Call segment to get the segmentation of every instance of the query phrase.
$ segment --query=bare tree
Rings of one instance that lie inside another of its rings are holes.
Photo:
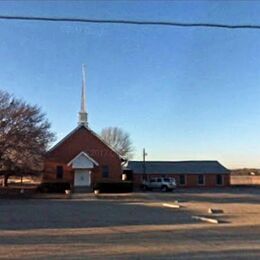
[[[3,185],[7,185],[8,178],[12,175],[17,176],[21,176],[34,173],[39,171],[42,169],[43,161],[43,156],[48,146],[54,139],[54,134],[50,132],[50,124],[41,111],[38,106],[32,106],[21,100],[14,97],[8,93],[0,90],[0,173],[4,178]]]
[[[121,128],[117,127],[106,127],[108,128],[104,128],[101,132],[101,136],[105,142],[115,149],[120,155],[124,157],[128,160],[132,158],[133,156],[133,151],[134,151],[133,147],[129,134],[123,131]]]

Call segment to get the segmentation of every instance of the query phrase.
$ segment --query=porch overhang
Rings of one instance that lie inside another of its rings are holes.
[[[81,152],[73,158],[67,165],[72,167],[74,169],[93,169],[94,167],[99,165],[95,160],[86,153],[85,152]]]

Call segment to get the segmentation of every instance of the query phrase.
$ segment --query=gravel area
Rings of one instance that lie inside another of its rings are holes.
[[[123,259],[244,259],[260,259],[260,188],[227,188],[222,190],[181,190],[171,193],[160,193],[156,192],[144,193],[135,193],[123,195],[102,195],[97,198],[92,195],[76,195],[69,199],[46,199],[0,200],[0,259]],[[192,215],[209,216],[222,220],[222,224],[213,224],[205,223],[192,219]],[[176,203],[177,200],[182,207],[178,209],[163,207],[163,203]],[[207,212],[209,207],[223,210],[223,214],[211,215]]]

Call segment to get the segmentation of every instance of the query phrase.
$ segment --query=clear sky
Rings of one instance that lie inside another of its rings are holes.
[[[143,146],[148,151],[148,160],[184,160],[217,159],[227,167],[260,167],[260,30],[237,30],[194,28],[178,28],[172,27],[60,23],[0,20],[0,87],[33,104],[38,104],[47,115],[59,139],[76,127],[80,108],[81,74],[81,63],[87,64],[87,105],[90,127],[98,133],[105,126],[119,126],[129,132],[135,147],[135,159],[141,159]],[[260,24],[260,1],[95,1],[0,1],[0,15],[60,16],[105,19],[140,19],[185,22],[212,22],[236,24],[243,23],[251,23]]]

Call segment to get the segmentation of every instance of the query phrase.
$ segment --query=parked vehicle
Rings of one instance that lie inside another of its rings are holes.
[[[149,190],[158,189],[165,192],[166,191],[171,191],[176,188],[176,180],[173,178],[161,177],[157,177],[159,178],[154,178],[147,180],[145,180],[142,182],[141,189],[145,191],[145,190]]]

